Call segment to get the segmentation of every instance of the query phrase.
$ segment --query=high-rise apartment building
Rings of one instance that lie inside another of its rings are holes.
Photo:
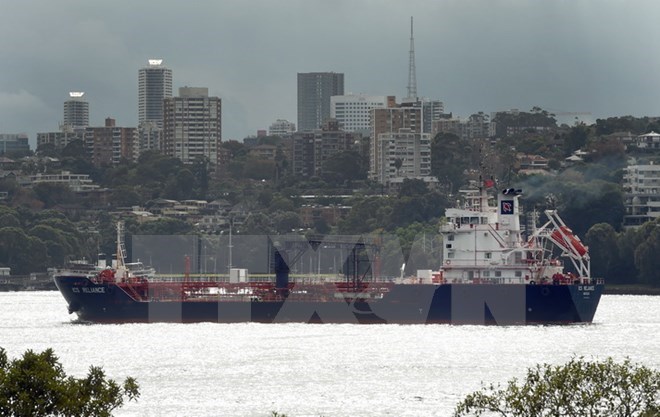
[[[369,175],[372,180],[378,180],[384,177],[384,172],[390,168],[382,165],[384,158],[381,154],[382,148],[379,143],[379,137],[384,134],[398,133],[402,129],[411,133],[423,133],[422,127],[422,111],[421,107],[412,107],[379,108],[371,110],[371,132],[372,132],[370,144],[370,166]]]
[[[124,159],[135,162],[139,155],[139,150],[137,144],[137,130],[133,127],[117,127],[114,119],[110,118],[106,118],[104,127],[86,127],[84,135],[84,145],[90,155],[90,159],[93,164],[98,167],[113,166],[118,164]]]
[[[145,122],[155,122],[158,127],[162,128],[163,124],[163,100],[172,96],[172,71],[164,66],[161,59],[149,59],[147,67],[139,69],[138,77],[139,89],[139,99],[138,108],[139,114],[138,123],[141,124]]]
[[[163,124],[163,104],[165,99],[172,97],[172,71],[164,66],[161,59],[149,59],[147,67],[141,68],[138,73],[139,95],[138,100],[139,122],[138,126],[139,146],[140,151],[152,149],[161,149],[162,132]]]
[[[298,118],[297,122],[299,131],[319,129],[325,121],[331,118],[331,114],[330,105],[332,96],[344,94],[344,74],[331,72],[314,72],[310,73],[297,73],[297,98]]]
[[[379,159],[376,165],[380,168],[376,174],[375,180],[382,184],[386,184],[397,178],[419,178],[431,176],[431,136],[427,133],[414,132],[409,129],[400,129],[396,132],[389,132],[380,134],[377,139],[375,146],[379,148],[377,154]]]
[[[192,163],[199,158],[207,158],[214,165],[218,165],[218,151],[222,137],[221,132],[221,99],[217,97],[208,97],[208,88],[181,87],[179,91],[179,96],[165,99],[164,104],[164,118],[162,148],[165,154],[181,159],[185,163]]]
[[[349,94],[347,95],[339,95],[331,97],[331,118],[336,119],[339,123],[341,129],[350,132],[359,132],[369,137],[371,133],[371,110],[377,108],[396,107],[395,96],[371,96],[363,94]]]
[[[62,130],[74,130],[83,129],[89,126],[89,103],[84,98],[84,92],[70,92],[69,95],[70,98],[64,102],[63,111],[64,118],[62,128]]]

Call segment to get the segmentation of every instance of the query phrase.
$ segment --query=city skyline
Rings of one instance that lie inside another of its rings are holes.
[[[415,19],[416,80],[418,96],[444,101],[446,110],[464,118],[479,111],[489,112],[514,108],[526,111],[536,105],[555,112],[591,112],[592,118],[612,116],[658,116],[660,109],[655,98],[660,82],[655,75],[660,59],[651,54],[660,35],[653,19],[660,5],[650,1],[635,2],[635,7],[617,1],[585,2],[536,2],[515,0],[463,2],[332,2],[285,0],[276,4],[267,1],[210,3],[190,5],[168,2],[134,4],[123,1],[87,4],[74,1],[25,3],[12,0],[4,4],[6,22],[1,29],[0,55],[5,65],[0,82],[0,132],[28,134],[34,147],[37,132],[54,131],[62,121],[62,105],[69,91],[85,91],[90,107],[90,126],[101,126],[106,117],[115,118],[120,126],[138,126],[137,73],[152,58],[160,58],[173,72],[173,87],[204,86],[223,100],[223,138],[240,140],[280,119],[296,122],[296,74],[304,72],[335,72],[345,74],[345,94],[395,95],[400,102],[406,94],[410,35],[410,15]],[[180,19],[182,15],[193,16],[196,23],[187,25]]]

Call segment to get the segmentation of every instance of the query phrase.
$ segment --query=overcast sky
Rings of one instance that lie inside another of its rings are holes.
[[[296,96],[297,72],[330,71],[345,73],[345,92],[405,96],[408,77],[409,19],[414,16],[418,95],[444,101],[446,110],[464,118],[475,112],[517,108],[525,111],[536,105],[557,112],[591,112],[593,117],[660,115],[660,1],[570,0],[371,0],[244,0],[226,1],[124,0],[102,1],[2,0],[0,18],[0,133],[27,132],[33,145],[37,132],[57,130],[63,118],[63,102],[71,91],[85,91],[90,107],[90,124],[101,125],[106,117],[114,117],[120,127],[137,125],[137,74],[150,58],[161,58],[173,72],[174,95],[180,86],[208,87],[210,93],[223,99],[223,139],[239,139],[265,128],[280,117],[297,123]]]

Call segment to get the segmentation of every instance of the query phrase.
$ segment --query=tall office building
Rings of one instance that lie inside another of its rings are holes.
[[[208,97],[208,88],[181,87],[179,91],[179,96],[165,99],[164,104],[164,119],[162,149],[165,154],[171,156],[179,158],[183,163],[192,163],[198,158],[202,157],[207,158],[214,165],[218,165],[218,152],[221,139],[221,99],[217,97]]]
[[[75,130],[84,128],[89,126],[89,103],[84,98],[84,92],[69,92],[70,99],[64,102],[64,119],[62,129],[65,130]]]
[[[306,131],[318,129],[331,117],[331,96],[344,95],[344,74],[331,72],[315,72],[311,73],[297,73],[297,80],[298,131]]]
[[[163,128],[163,100],[172,96],[172,71],[164,66],[161,59],[149,59],[147,67],[139,69],[139,103],[138,107],[139,113],[139,117],[138,121],[140,125],[146,122],[154,122],[159,128]]]

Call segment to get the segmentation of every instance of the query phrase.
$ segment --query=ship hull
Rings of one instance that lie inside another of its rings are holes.
[[[394,285],[382,298],[374,299],[315,301],[296,300],[293,295],[283,301],[261,301],[253,300],[231,301],[206,300],[184,301],[137,301],[121,288],[113,283],[96,284],[84,276],[64,275],[55,277],[56,285],[68,303],[70,312],[78,314],[79,320],[100,323],[168,322],[184,323],[201,322],[235,323],[242,322],[279,323],[295,322],[377,324],[484,324],[507,325],[588,323],[592,321],[603,290],[603,285],[447,284],[438,285],[416,284]]]

